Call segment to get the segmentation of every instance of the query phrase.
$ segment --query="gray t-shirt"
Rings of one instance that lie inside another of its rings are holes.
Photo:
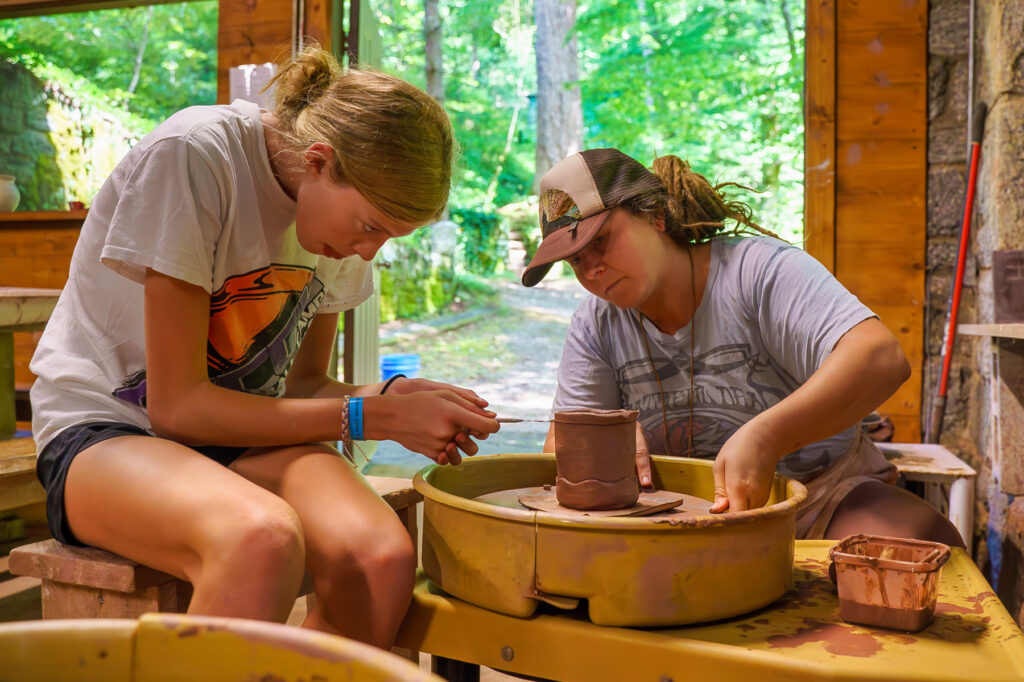
[[[709,277],[694,320],[674,334],[664,334],[643,317],[652,356],[665,393],[671,449],[665,448],[661,399],[635,311],[622,309],[595,296],[584,301],[571,320],[559,370],[553,411],[582,407],[636,409],[652,454],[687,452],[690,393],[690,335],[695,323],[693,408],[694,456],[713,459],[729,437],[743,424],[789,395],[818,369],[843,335],[855,325],[876,315],[836,280],[818,261],[799,249],[770,237],[719,238],[712,241]],[[782,458],[778,472],[804,482],[816,476],[847,450],[855,434],[854,427],[828,439],[807,446]]]

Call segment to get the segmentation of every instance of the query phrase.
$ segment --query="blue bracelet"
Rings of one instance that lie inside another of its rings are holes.
[[[363,440],[363,398],[351,397],[348,402],[349,414],[349,429],[352,440]]]

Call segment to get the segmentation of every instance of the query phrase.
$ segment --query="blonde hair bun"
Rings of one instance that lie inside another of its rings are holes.
[[[324,94],[341,73],[341,68],[334,56],[313,43],[307,46],[290,62],[281,67],[272,82],[275,83],[274,96],[279,120],[286,124],[290,123],[311,103]]]
[[[318,142],[329,145],[334,151],[334,162],[330,169],[334,180],[353,187],[374,206],[393,219],[407,224],[421,225],[437,219],[443,214],[449,194],[455,143],[450,120],[441,105],[424,91],[397,77],[370,69],[341,69],[335,57],[312,42],[281,68],[267,87],[275,86],[277,129],[293,151],[301,151]]]

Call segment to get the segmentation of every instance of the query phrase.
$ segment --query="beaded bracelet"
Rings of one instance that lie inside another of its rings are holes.
[[[406,375],[399,373],[390,377],[384,384],[379,393],[379,395],[383,395],[388,389],[395,380],[399,378],[408,378]]]
[[[352,397],[348,401],[348,423],[352,440],[363,440],[363,398]]]
[[[341,442],[346,443],[350,440],[349,417],[349,407],[350,397],[346,395],[343,400],[343,406],[341,422]]]

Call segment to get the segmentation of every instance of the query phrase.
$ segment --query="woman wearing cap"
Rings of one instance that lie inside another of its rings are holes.
[[[642,486],[652,484],[648,452],[716,459],[714,512],[739,511],[765,505],[775,471],[807,484],[809,499],[797,518],[798,538],[837,538],[859,532],[935,540],[963,546],[956,528],[920,498],[892,485],[898,473],[858,426],[859,421],[889,397],[909,376],[910,368],[897,340],[873,313],[806,253],[777,239],[752,221],[749,208],[726,197],[675,155],[655,159],[652,171],[615,149],[594,149],[575,154],[555,165],[541,180],[540,217],[544,240],[522,276],[525,287],[537,284],[557,260],[568,261],[581,284],[594,295],[582,304],[571,321],[558,374],[554,411],[579,407],[639,410],[637,466]],[[554,435],[550,431],[545,449],[551,451]]]

